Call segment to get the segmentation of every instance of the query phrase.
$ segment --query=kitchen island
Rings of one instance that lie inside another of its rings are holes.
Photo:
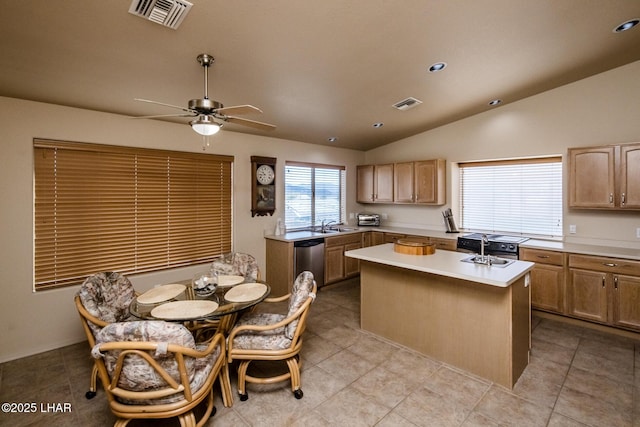
[[[469,254],[440,250],[431,255],[408,255],[394,252],[394,244],[385,244],[345,252],[346,256],[360,260],[361,276],[361,328],[508,388],[512,388],[528,363],[530,344],[530,293],[528,272],[535,264],[518,260],[505,267],[491,266],[462,262]]]

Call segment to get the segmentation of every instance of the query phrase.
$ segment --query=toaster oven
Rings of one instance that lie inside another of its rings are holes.
[[[378,214],[358,213],[357,216],[357,222],[358,226],[379,226],[380,224],[380,215]]]

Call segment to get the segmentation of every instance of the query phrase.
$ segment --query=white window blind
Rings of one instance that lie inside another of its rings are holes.
[[[346,198],[345,170],[343,166],[318,165],[305,163],[287,162],[285,166],[285,226],[288,230],[304,228],[320,224],[324,220],[325,222],[334,221],[338,223],[344,222]]]
[[[460,164],[460,175],[461,227],[469,230],[555,236],[562,236],[562,163],[560,157],[493,162],[467,163]]]

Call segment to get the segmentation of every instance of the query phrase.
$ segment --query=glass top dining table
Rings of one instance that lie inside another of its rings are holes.
[[[179,322],[218,320],[233,315],[250,308],[262,302],[270,293],[270,286],[262,281],[247,283],[241,283],[230,286],[219,286],[209,295],[200,295],[194,291],[191,282],[187,280],[164,286],[168,288],[177,285],[184,285],[184,290],[166,300],[156,301],[162,297],[138,301],[151,290],[137,296],[130,304],[130,313],[135,317],[146,320],[161,320]],[[217,305],[214,310],[208,310]],[[188,309],[193,304],[193,310]],[[175,306],[175,310],[169,310]]]

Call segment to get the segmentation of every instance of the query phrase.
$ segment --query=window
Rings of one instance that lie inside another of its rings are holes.
[[[562,236],[562,162],[560,157],[553,158],[471,163],[460,164],[460,175],[461,225],[463,229],[555,236]]]
[[[345,170],[344,166],[317,165],[305,163],[287,162],[285,166],[285,226],[288,230],[305,228],[316,225],[322,222],[334,221],[344,224],[346,197]]]
[[[79,284],[89,275],[101,271],[117,271],[123,274],[148,272],[209,262],[217,255],[231,250],[231,170],[234,157],[53,141],[34,140],[34,228],[35,238],[34,285],[36,290]]]

